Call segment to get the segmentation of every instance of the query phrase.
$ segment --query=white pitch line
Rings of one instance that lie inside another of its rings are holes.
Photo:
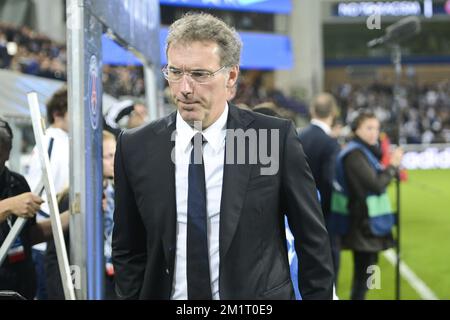
[[[400,261],[400,271],[401,275],[411,286],[418,294],[423,300],[439,300],[435,293],[402,261]],[[397,255],[393,249],[390,249],[383,252],[383,256],[395,267],[396,265],[396,261]]]

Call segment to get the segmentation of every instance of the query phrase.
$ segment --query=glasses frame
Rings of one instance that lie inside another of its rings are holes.
[[[222,71],[228,67],[225,65],[213,72],[207,70],[203,70],[189,71],[173,68],[178,70],[183,73],[182,74],[179,80],[175,80],[169,79],[168,70],[169,72],[169,67],[170,66],[166,65],[161,70],[165,79],[169,82],[176,83],[181,82],[183,78],[185,75],[189,77],[193,82],[200,84],[205,84],[211,81],[214,77],[214,76]],[[192,77],[192,73],[194,72],[198,72],[199,71],[203,71],[208,72],[207,76],[207,80],[203,82],[200,82]]]

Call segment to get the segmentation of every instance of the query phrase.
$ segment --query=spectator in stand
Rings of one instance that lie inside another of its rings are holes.
[[[144,104],[139,102],[135,102],[129,99],[126,99],[115,104],[109,108],[105,115],[103,120],[104,122],[103,126],[107,131],[112,133],[116,138],[125,126],[128,129],[139,127],[143,124],[148,121],[148,113],[147,109]],[[126,123],[121,124],[126,117]]]

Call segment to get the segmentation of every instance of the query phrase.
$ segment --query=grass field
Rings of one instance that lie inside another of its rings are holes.
[[[401,185],[401,237],[402,259],[423,282],[436,294],[439,299],[450,299],[450,170],[432,170],[420,171],[408,171],[408,180]],[[395,268],[380,254],[379,264],[381,271],[381,288],[368,291],[367,299],[395,299]],[[338,294],[339,298],[344,300],[349,299],[353,267],[352,255],[350,251],[343,251],[341,258],[341,271],[339,277]],[[402,278],[401,299],[421,299],[419,294]],[[391,184],[389,191],[394,209],[396,205],[395,192],[395,185]]]

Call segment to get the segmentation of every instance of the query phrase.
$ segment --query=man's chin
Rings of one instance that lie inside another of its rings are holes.
[[[180,113],[180,114],[184,121],[190,124],[190,125],[194,125],[194,122],[202,122],[204,118],[203,116],[194,111],[190,111],[182,110]]]

